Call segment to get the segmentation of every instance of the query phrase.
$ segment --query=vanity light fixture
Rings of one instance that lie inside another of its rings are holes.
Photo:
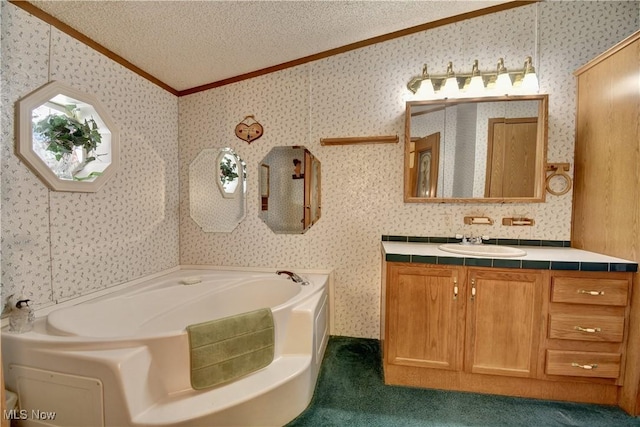
[[[446,74],[436,75],[427,73],[427,64],[424,64],[422,74],[414,77],[408,82],[407,87],[413,95],[411,100],[418,100],[437,99],[457,97],[470,97],[523,94],[536,94],[539,90],[537,77],[533,66],[531,56],[526,56],[523,69],[507,70],[504,63],[504,59],[500,58],[494,71],[484,72],[480,71],[477,60],[475,60],[470,73],[454,73],[452,62],[448,62]]]
[[[463,88],[469,95],[474,96],[481,96],[485,89],[484,81],[482,76],[479,70],[478,60],[474,60],[471,73],[469,84],[466,88]]]
[[[429,99],[434,97],[435,95],[433,84],[430,79],[427,70],[427,65],[424,63],[422,73],[422,79],[419,85],[416,95],[422,99]]]
[[[504,58],[499,58],[497,66],[497,77],[495,86],[494,90],[497,95],[505,95],[511,92],[513,87],[511,79],[504,64]]]
[[[444,96],[450,98],[456,97],[460,95],[460,90],[456,76],[453,70],[453,63],[449,61],[447,68],[446,80],[444,86],[441,91]]]
[[[539,91],[539,85],[537,77],[535,73],[535,69],[532,64],[532,58],[527,55],[524,66],[525,68],[522,84],[522,89],[527,92],[536,93]]]

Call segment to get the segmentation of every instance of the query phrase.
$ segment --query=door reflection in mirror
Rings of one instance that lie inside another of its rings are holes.
[[[410,170],[411,182],[410,186],[413,190],[413,197],[435,197],[437,189],[439,163],[440,141],[440,133],[436,132],[423,138],[418,138],[412,139],[410,147]]]
[[[303,146],[282,146],[273,148],[261,162],[260,187],[260,198],[261,208],[259,216],[275,234],[300,234],[306,232],[320,217],[320,162]]]

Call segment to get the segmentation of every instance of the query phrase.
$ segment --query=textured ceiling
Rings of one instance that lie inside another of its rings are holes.
[[[171,1],[107,1],[103,0],[83,1],[44,0],[28,2],[73,28],[176,90],[181,91],[235,77],[404,29],[507,2],[503,1],[349,1],[308,0],[304,1],[196,1],[191,0]]]

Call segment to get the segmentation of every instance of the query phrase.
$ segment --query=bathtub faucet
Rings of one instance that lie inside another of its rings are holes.
[[[276,274],[280,275],[284,274],[289,276],[290,279],[296,283],[300,283],[302,285],[309,285],[309,281],[305,280],[299,276],[297,274],[290,271],[278,270],[280,271],[276,271]]]

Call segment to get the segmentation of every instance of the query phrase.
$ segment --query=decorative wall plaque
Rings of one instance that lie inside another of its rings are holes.
[[[261,124],[256,121],[253,115],[249,115],[244,118],[235,128],[235,135],[239,138],[249,143],[249,144],[254,141],[260,138],[263,134],[263,128]]]

